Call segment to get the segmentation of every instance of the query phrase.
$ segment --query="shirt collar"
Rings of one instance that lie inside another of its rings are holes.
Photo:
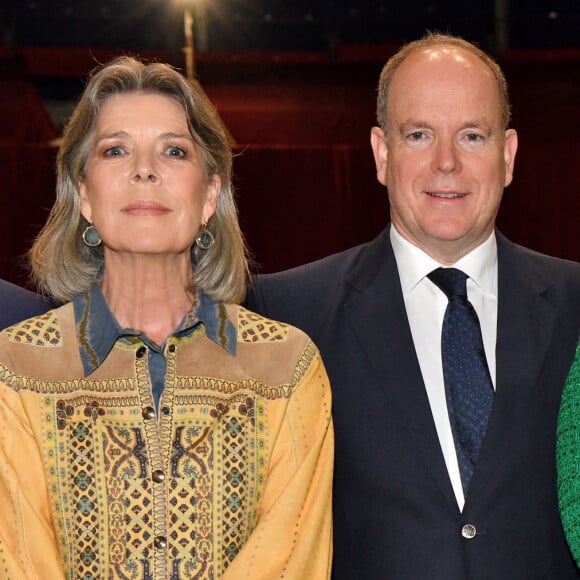
[[[390,238],[398,268],[403,294],[407,296],[430,272],[439,267],[451,267],[440,263],[407,240],[395,228],[391,223]],[[495,230],[485,241],[451,266],[465,272],[473,282],[479,286],[486,293],[497,294],[497,247]]]
[[[94,284],[88,292],[76,295],[73,299],[74,310],[80,354],[86,377],[102,364],[117,340],[138,337],[147,338],[140,331],[129,328],[121,328],[109,308],[99,285]],[[225,305],[220,302],[215,302],[204,292],[198,291],[191,310],[187,313],[173,336],[178,337],[187,336],[200,324],[204,324],[206,336],[228,351],[233,357],[236,353],[237,337],[236,329],[227,316]]]

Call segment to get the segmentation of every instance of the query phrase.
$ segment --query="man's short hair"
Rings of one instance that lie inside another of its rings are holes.
[[[388,92],[393,75],[402,63],[410,56],[423,50],[431,48],[445,46],[461,48],[476,56],[490,69],[496,79],[501,107],[502,127],[505,131],[509,127],[511,116],[511,107],[509,98],[507,81],[499,65],[486,53],[470,42],[456,36],[438,33],[429,33],[422,38],[405,45],[387,61],[381,72],[378,88],[377,107],[377,121],[382,130],[387,134],[387,118]]]

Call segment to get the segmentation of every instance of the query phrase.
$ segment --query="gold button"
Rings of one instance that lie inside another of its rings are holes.
[[[167,539],[162,536],[158,536],[154,538],[154,547],[157,549],[165,549],[167,546]]]
[[[461,533],[464,538],[468,539],[472,539],[476,536],[477,532],[476,528],[474,525],[470,524],[465,524],[462,528]]]
[[[155,412],[154,408],[150,407],[145,407],[142,411],[142,417],[147,420],[154,419],[155,417]]]
[[[152,472],[152,480],[156,483],[160,483],[164,481],[165,479],[165,475],[163,471],[161,470],[156,470]]]

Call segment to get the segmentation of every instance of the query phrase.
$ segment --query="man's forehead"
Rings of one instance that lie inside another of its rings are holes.
[[[456,65],[472,69],[474,68],[491,73],[485,63],[472,53],[460,47],[444,45],[439,45],[431,47],[426,47],[416,51],[409,55],[401,64],[393,76],[393,80],[397,77],[399,72],[406,73],[418,66],[452,66]]]
[[[454,46],[448,46],[444,45],[440,46],[426,48],[418,52],[422,52],[428,60],[434,62],[441,61],[446,58],[450,59],[462,64],[468,64],[468,56],[474,56],[464,49]]]
[[[411,55],[402,63],[393,76],[387,103],[387,124],[395,123],[397,127],[413,125],[428,126],[439,121],[451,123],[455,126],[467,126],[488,128],[500,122],[501,106],[496,81],[491,70],[475,55],[459,47],[445,45],[424,48]]]
[[[497,82],[491,69],[476,55],[460,47],[444,45],[440,46],[423,48],[408,56],[394,72],[389,90],[390,96],[394,93],[399,93],[398,87],[408,96],[408,91],[416,87],[426,91],[441,86],[460,86],[467,82],[473,86],[479,85],[492,90],[497,90]],[[404,94],[399,96],[404,99]]]

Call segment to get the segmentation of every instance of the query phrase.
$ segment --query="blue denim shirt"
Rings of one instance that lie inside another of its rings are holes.
[[[128,342],[141,341],[147,347],[149,368],[153,396],[157,409],[164,387],[166,366],[165,351],[167,341],[158,346],[141,331],[130,328],[121,328],[108,306],[100,287],[95,283],[87,293],[76,295],[73,299],[76,326],[81,359],[86,377],[102,364],[117,340]],[[202,323],[205,327],[205,334],[235,357],[237,340],[236,329],[227,317],[224,305],[214,301],[202,291],[198,291],[197,298],[177,329],[172,336],[181,337],[189,335]]]

